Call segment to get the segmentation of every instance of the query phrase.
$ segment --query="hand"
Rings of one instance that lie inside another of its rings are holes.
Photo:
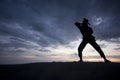
[[[75,22],[76,27],[77,26],[80,26],[82,24],[78,22]]]

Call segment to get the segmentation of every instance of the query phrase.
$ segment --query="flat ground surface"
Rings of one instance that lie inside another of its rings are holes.
[[[47,63],[36,63],[24,64],[8,65],[0,65],[0,80],[120,80],[120,63],[110,63],[94,62],[85,62],[81,63],[77,62],[53,62],[49,63],[45,62]]]

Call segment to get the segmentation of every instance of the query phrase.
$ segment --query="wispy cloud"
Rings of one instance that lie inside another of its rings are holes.
[[[56,59],[52,59],[53,57],[57,59],[62,61],[65,60],[61,57],[66,56],[70,56],[65,59],[66,60],[70,60],[71,56],[73,57],[73,55],[71,54],[77,53],[77,47],[81,41],[82,37],[78,29],[75,27],[74,22],[77,21],[81,21],[83,17],[87,17],[90,21],[92,27],[94,31],[94,34],[97,40],[104,40],[100,42],[100,46],[107,52],[108,48],[113,51],[117,49],[118,51],[120,46],[116,46],[116,44],[119,44],[120,40],[120,22],[119,24],[120,18],[120,10],[119,12],[120,4],[119,6],[120,1],[118,0],[110,0],[109,2],[104,0],[89,0],[91,1],[85,0],[69,0],[71,1],[65,0],[15,0],[0,0],[0,55],[4,55],[7,56],[16,54],[28,56],[27,55],[33,56],[36,55],[41,56],[40,60],[37,61],[51,61]],[[109,47],[111,46],[107,44],[112,41],[112,47]],[[88,52],[86,50],[85,53],[87,53],[91,51],[95,52],[94,51],[89,49]],[[16,55],[16,58],[14,57],[15,60],[19,57]],[[59,54],[61,53],[67,54],[65,55]],[[21,60],[20,57],[18,61]],[[114,52],[117,53],[119,52]]]

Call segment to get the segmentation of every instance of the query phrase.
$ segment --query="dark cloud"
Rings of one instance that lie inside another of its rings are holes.
[[[105,40],[118,39],[120,36],[120,22],[119,24],[120,18],[120,10],[119,12],[120,4],[119,6],[120,1],[118,0],[69,0],[0,0],[0,39],[1,37],[0,44],[0,50],[3,52],[10,52],[3,49],[13,47],[16,49],[19,48],[33,49],[32,48],[39,50],[37,49],[39,47],[46,49],[44,50],[40,50],[41,51],[47,51],[46,47],[54,45],[67,44],[72,41],[77,39],[77,38],[81,37],[79,30],[75,27],[74,22],[77,21],[82,21],[82,17],[87,17],[92,25],[91,26],[95,32],[95,35],[97,39]],[[22,49],[21,51],[17,51],[22,53]],[[18,52],[14,52],[12,53],[16,53]],[[119,42],[119,40],[116,41]]]
[[[95,8],[94,6],[91,12],[92,17],[93,16],[97,16],[102,18],[103,21],[104,19],[103,23],[102,23],[99,25],[95,26],[96,29],[95,30],[97,34],[97,38],[98,37],[102,39],[118,38],[120,37],[120,30],[119,32],[120,26],[119,28],[120,24],[119,22],[120,18],[120,14],[119,16],[120,12],[119,10],[120,6],[119,4],[120,2],[119,0],[109,0],[111,1],[103,0],[95,0],[94,4]]]

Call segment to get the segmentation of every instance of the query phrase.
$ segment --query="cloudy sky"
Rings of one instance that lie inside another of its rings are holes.
[[[106,57],[112,61],[119,62],[120,62],[120,8],[120,0],[0,0],[0,64],[7,64],[35,62],[39,62],[66,61],[75,61],[79,60],[78,56],[77,55],[77,48],[79,45],[82,39],[82,35],[74,24],[77,21],[81,22],[83,18],[84,17],[88,18],[94,31],[94,35],[96,38],[97,42],[105,53]],[[103,61],[98,53],[88,44],[84,50],[83,53],[83,57],[84,61]]]

